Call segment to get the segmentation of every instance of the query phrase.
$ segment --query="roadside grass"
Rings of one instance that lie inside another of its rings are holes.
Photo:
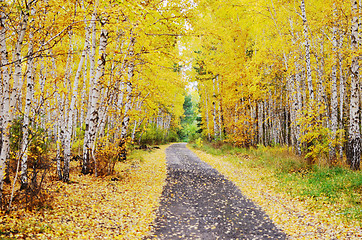
[[[342,164],[333,167],[329,167],[325,164],[321,163],[316,165],[308,165],[304,159],[293,154],[291,150],[285,147],[268,147],[260,146],[256,148],[247,149],[234,147],[227,144],[203,144],[201,150],[216,156],[227,156],[226,160],[237,166],[244,164],[251,168],[262,168],[271,171],[277,181],[275,185],[276,190],[288,193],[289,195],[302,201],[309,199],[314,199],[314,204],[308,205],[312,209],[317,209],[323,207],[325,203],[334,205],[338,208],[336,214],[348,221],[358,221],[362,226],[362,176],[361,171],[353,171]],[[197,148],[196,143],[191,146]]]

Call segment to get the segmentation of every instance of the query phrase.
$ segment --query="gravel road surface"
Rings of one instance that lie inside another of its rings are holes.
[[[206,163],[200,160],[193,152],[186,148],[186,144],[181,143],[172,145],[166,149],[166,154],[168,169],[168,173],[157,218],[154,225],[154,239],[204,239],[208,240],[219,239],[286,239],[286,235],[276,227],[264,212],[250,200],[245,197],[239,189],[216,170]]]

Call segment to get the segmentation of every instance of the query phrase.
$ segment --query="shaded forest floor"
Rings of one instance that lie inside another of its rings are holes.
[[[222,154],[216,151],[212,155],[198,149],[192,148],[198,157],[215,168],[238,186],[244,194],[265,210],[274,223],[289,235],[291,239],[361,239],[362,235],[361,223],[360,219],[347,218],[343,212],[346,204],[342,198],[335,201],[326,201],[326,198],[321,197],[317,198],[294,194],[298,189],[294,189],[294,193],[289,188],[295,187],[299,184],[282,184],[286,182],[277,179],[282,175],[276,173],[273,169],[263,167],[262,164],[256,164],[258,156],[240,153],[234,154]]]
[[[151,228],[151,222],[155,219],[161,194],[166,176],[165,145],[161,149],[150,152],[142,151],[135,151],[131,160],[126,163],[118,163],[115,168],[115,174],[102,178],[97,178],[92,175],[80,175],[79,163],[72,161],[71,183],[67,184],[59,181],[50,181],[46,183],[45,190],[51,198],[49,198],[49,203],[44,205],[41,209],[36,209],[32,211],[28,211],[21,209],[15,209],[9,214],[0,213],[0,239],[139,239],[150,234]]]

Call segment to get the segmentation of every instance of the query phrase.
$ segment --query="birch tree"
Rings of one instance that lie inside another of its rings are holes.
[[[34,58],[33,54],[34,48],[33,38],[35,29],[32,25],[33,20],[31,19],[29,23],[30,27],[29,41],[28,52],[27,71],[26,78],[27,82],[26,83],[26,98],[24,111],[23,118],[23,124],[22,128],[23,134],[21,152],[22,156],[21,163],[21,178],[22,188],[26,188],[28,184],[27,174],[28,166],[28,150],[30,142],[29,135],[30,113],[31,106],[33,101],[34,77]],[[33,17],[35,14],[35,9],[33,6],[31,9],[31,16]]]
[[[97,21],[96,20],[97,15],[96,10],[96,8],[93,12],[92,16],[91,25],[92,37],[91,48],[89,57],[90,63],[90,87],[88,103],[88,109],[85,121],[85,129],[83,149],[83,154],[82,173],[84,174],[88,174],[90,170],[89,168],[90,158],[91,143],[90,140],[90,119],[92,111],[94,111],[95,106],[91,106],[93,95],[93,90],[96,86],[94,85],[96,84],[95,79],[95,66],[96,42],[96,25]]]
[[[63,181],[68,182],[69,180],[69,166],[71,155],[71,141],[72,131],[74,123],[73,118],[74,120],[74,115],[75,109],[76,99],[78,96],[78,87],[80,78],[86,55],[89,50],[89,45],[90,27],[86,27],[86,32],[84,48],[82,51],[78,66],[73,83],[71,99],[68,114],[67,126],[66,127],[64,137],[64,172]]]
[[[359,94],[359,64],[358,60],[359,58],[356,52],[359,47],[359,31],[358,33],[359,21],[358,13],[359,9],[358,2],[359,1],[353,0],[351,1],[352,11],[351,36],[351,40],[352,60],[350,68],[351,68],[351,90],[350,104],[349,111],[349,133],[347,155],[347,160],[353,170],[359,169],[360,165],[361,145],[360,130],[359,107],[359,103],[360,99]]]
[[[309,96],[311,100],[314,100],[314,93],[312,77],[311,64],[310,48],[311,48],[310,44],[310,40],[308,30],[308,24],[306,12],[305,1],[301,0],[301,7],[300,5],[302,15],[303,27],[304,40],[305,52],[306,73],[306,80],[308,84]]]
[[[135,59],[134,46],[136,39],[131,32],[130,42],[129,53],[128,55],[130,59],[127,64],[127,80],[125,84],[126,86],[126,96],[124,106],[124,111],[122,124],[121,128],[121,132],[119,146],[121,150],[119,158],[123,160],[127,159],[126,158],[126,151],[125,147],[127,132],[128,134],[129,120],[130,122],[129,111],[130,111],[132,106],[131,102],[132,98],[131,97],[133,89],[132,84],[132,79],[134,75],[135,65]]]
[[[338,126],[338,101],[337,80],[337,69],[338,63],[337,42],[337,27],[334,25],[332,28],[332,40],[333,50],[334,62],[332,66],[331,77],[331,109],[331,123],[332,139],[335,140],[337,136],[336,135],[337,130]],[[329,156],[331,161],[334,161],[336,157],[336,148],[332,143],[330,147],[330,152]]]
[[[9,145],[9,138],[10,116],[9,112],[10,108],[10,76],[8,64],[8,56],[6,40],[6,36],[7,30],[6,21],[7,21],[5,13],[2,6],[3,2],[0,2],[0,40],[1,62],[1,68],[3,92],[3,103],[1,115],[1,137],[0,166],[0,206],[2,203],[2,193],[5,175],[6,162],[7,160]]]
[[[86,151],[90,151],[90,154],[85,154],[86,157],[83,161],[82,173],[86,174],[89,173],[89,161],[91,156],[94,162],[96,162],[94,152],[96,137],[98,123],[99,117],[99,107],[98,102],[100,94],[100,81],[103,76],[105,72],[106,56],[106,51],[108,36],[108,32],[105,27],[107,23],[107,16],[101,16],[104,17],[100,20],[101,30],[99,45],[99,58],[97,64],[98,64],[91,91],[90,113],[89,124],[89,134],[86,144]]]

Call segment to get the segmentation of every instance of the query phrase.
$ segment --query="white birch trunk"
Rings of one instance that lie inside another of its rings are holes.
[[[93,160],[95,164],[96,169],[96,160],[94,154],[95,145],[96,141],[96,136],[99,119],[99,111],[98,100],[100,96],[100,80],[104,75],[105,71],[106,57],[106,50],[108,38],[108,32],[104,27],[106,23],[106,19],[101,20],[101,27],[102,27],[100,36],[99,47],[99,55],[98,64],[94,81],[94,84],[92,90],[92,97],[90,105],[90,109],[89,132],[89,136],[87,149],[92,149],[91,154]],[[89,169],[84,169],[84,173],[88,173]],[[97,174],[95,171],[95,175]]]
[[[305,1],[303,0],[301,0],[302,22],[303,20],[303,31],[305,39],[305,52],[306,72],[306,79],[308,86],[309,94],[309,98],[312,100],[314,100],[314,92],[312,78],[311,67],[310,48],[311,48],[310,43],[309,35],[308,30],[307,15],[306,17]]]
[[[62,174],[61,161],[60,159],[62,138],[63,134],[61,133],[61,129],[60,127],[62,123],[61,121],[62,111],[62,100],[60,95],[58,91],[56,91],[55,94],[56,100],[58,104],[58,108],[56,110],[56,115],[55,119],[56,123],[55,127],[56,133],[56,150],[56,165],[58,180],[62,180]],[[57,79],[56,68],[56,63],[55,58],[56,57],[52,56],[52,70],[51,74],[53,79]],[[57,89],[56,83],[54,83],[54,89]],[[53,55],[51,51],[49,55]]]
[[[143,123],[144,119],[144,118],[141,120],[135,120],[134,122],[134,126],[131,137],[132,142],[134,142],[135,136],[136,131],[139,126]],[[138,101],[136,108],[137,111],[141,111],[143,103],[143,101]],[[166,124],[167,126],[167,123]]]
[[[219,114],[218,116],[219,128],[219,134],[220,140],[223,140],[222,131],[223,127],[222,122],[222,118],[221,103],[222,105],[221,101],[221,97],[219,83],[219,76],[218,74],[216,78],[217,82],[217,92],[220,99],[219,100],[218,110]]]
[[[128,70],[127,76],[128,78],[127,82],[125,83],[126,87],[126,97],[125,101],[124,114],[121,129],[120,141],[119,145],[121,149],[120,158],[122,160],[126,160],[126,150],[125,148],[127,132],[128,132],[129,122],[130,118],[129,117],[129,111],[131,110],[132,104],[131,100],[132,100],[131,96],[133,89],[132,83],[132,79],[134,75],[135,63],[134,47],[136,39],[132,36],[130,40],[130,43],[129,54],[130,59],[127,66]]]
[[[301,155],[300,127],[298,123],[297,125],[297,121],[300,117],[300,114],[298,112],[302,107],[302,95],[301,90],[302,92],[301,79],[301,67],[298,61],[298,57],[294,57],[295,73],[292,77],[291,81],[295,83],[293,84],[292,82],[291,87],[291,91],[293,102],[291,107],[292,111],[292,115],[293,137],[292,142],[294,143],[295,151],[297,155]],[[289,18],[292,37],[293,44],[296,46],[297,39],[297,35],[294,33],[294,29],[292,19],[290,19]]]
[[[81,94],[81,105],[80,122],[80,126],[83,127],[83,124],[85,120],[84,113],[85,115],[85,108],[87,105],[86,96],[87,90],[86,92],[87,86],[87,65],[87,54],[89,54],[89,49],[88,47],[88,51],[86,54],[84,61],[83,79],[83,86]]]
[[[269,92],[269,96],[268,111],[270,126],[269,124],[270,132],[269,141],[267,142],[273,146],[275,143],[275,134],[276,128],[275,123],[274,108],[274,100],[273,102],[271,94],[273,93]]]
[[[331,124],[332,138],[333,142],[336,138],[336,134],[338,126],[338,103],[337,82],[337,66],[338,62],[337,45],[337,30],[336,26],[333,26],[332,33],[333,37],[332,41],[333,49],[334,63],[332,67],[331,78],[331,120],[330,118]],[[336,147],[330,144],[330,146],[329,157],[331,161],[334,161],[336,157]]]
[[[70,104],[68,114],[67,127],[66,125],[64,136],[64,164],[63,181],[65,182],[69,182],[69,166],[71,155],[71,138],[72,134],[73,124],[77,122],[74,121],[74,116],[76,100],[78,96],[78,87],[81,74],[83,65],[86,57],[86,54],[89,50],[89,44],[90,28],[87,28],[85,39],[85,43],[84,48],[82,52],[81,57],[78,64],[78,68],[74,79]]]
[[[121,159],[124,160],[126,159],[126,155],[125,148],[126,138],[128,130],[129,120],[130,120],[129,113],[130,109],[131,111],[131,94],[133,89],[132,84],[131,82],[127,82],[126,85],[126,93],[127,93],[125,105],[123,121],[122,122],[120,140],[120,146],[122,149]],[[133,74],[132,66],[128,74],[128,77],[131,77]]]
[[[360,130],[359,107],[359,65],[357,52],[359,47],[358,30],[359,25],[358,10],[358,3],[356,0],[352,0],[352,13],[351,36],[352,59],[351,66],[351,85],[350,92],[351,90],[350,107],[349,136],[348,143],[347,156],[347,160],[353,170],[359,169],[360,165],[361,145]]]
[[[26,95],[26,99],[25,103],[23,124],[22,129],[23,133],[21,149],[22,156],[21,163],[21,178],[20,176],[22,188],[26,188],[28,184],[27,172],[28,168],[28,163],[27,165],[28,157],[28,147],[30,143],[29,134],[30,112],[31,105],[33,100],[33,90],[34,86],[33,79],[34,70],[33,43],[33,29],[30,29],[29,37],[29,41],[27,73],[26,79],[27,79]],[[35,15],[35,10],[33,7],[31,10],[31,15]],[[30,22],[30,28],[33,21],[31,18]]]
[[[1,70],[2,75],[3,95],[3,105],[1,115],[2,120],[1,125],[2,132],[1,130],[2,137],[1,135],[2,144],[0,146],[0,207],[2,202],[2,193],[5,174],[6,163],[9,149],[9,135],[10,117],[9,113],[10,107],[10,75],[8,65],[8,55],[6,43],[6,34],[7,30],[5,25],[6,17],[1,5],[0,8],[0,43],[1,65],[2,65]]]
[[[22,86],[22,66],[21,51],[28,23],[29,13],[26,13],[23,17],[23,18],[19,26],[19,32],[13,55],[14,68],[13,87],[11,92],[10,103],[10,121],[12,121],[14,115],[16,104],[19,98],[20,93],[22,88],[19,86]]]
[[[136,119],[134,122],[134,125],[131,137],[131,141],[134,142],[136,130],[137,128],[138,122]]]
[[[106,102],[105,105],[101,106],[100,109],[100,118],[98,130],[97,136],[101,137],[100,138],[104,136],[105,127],[107,122],[107,120],[108,105]]]
[[[69,120],[68,118],[68,114],[70,111],[70,107],[69,98],[67,94],[64,94],[64,97],[62,102],[60,120],[61,118],[60,127],[60,135],[61,133],[60,139],[62,140],[63,152],[65,154],[68,142],[66,142],[67,140],[67,128]],[[73,43],[72,39],[73,37],[73,31],[71,30],[68,32],[69,36],[69,49],[66,68],[66,72],[65,79],[63,83],[64,88],[68,88],[68,93],[70,93],[72,88],[71,80],[70,79],[72,75],[73,55]],[[64,182],[69,182],[69,162],[70,161],[66,160],[66,156],[64,155],[63,172],[62,179],[60,179]]]
[[[294,103],[294,112],[296,115],[296,120],[297,120],[301,117],[299,112],[297,111],[300,111],[302,107],[302,103],[301,84],[300,85],[301,79],[299,71],[298,73],[299,69],[298,65],[296,62],[297,68],[296,66],[297,72],[295,78],[294,92],[296,96],[296,100]],[[295,122],[295,135],[296,153],[299,155],[301,155],[301,145],[300,136],[301,134],[300,129],[300,125]]]
[[[343,129],[344,125],[343,126],[344,106],[344,93],[345,89],[344,85],[343,66],[343,61],[341,51],[340,53],[340,49],[338,54],[339,56],[338,62],[339,60],[339,73],[340,83],[339,87],[340,95],[340,117],[339,115],[340,123],[340,129]],[[340,159],[343,159],[343,147],[342,143],[339,147],[339,155]],[[344,139],[344,135],[341,131],[340,139]],[[341,39],[341,44],[342,46],[343,42]]]
[[[2,8],[1,9],[1,31],[0,35],[1,47],[1,61],[3,65],[3,81],[5,85],[4,88],[4,93],[3,120],[3,129],[2,144],[0,158],[0,189],[2,195],[3,183],[5,175],[5,171],[7,159],[9,152],[9,128],[14,115],[14,111],[17,98],[18,100],[18,95],[21,90],[18,86],[21,79],[21,50],[27,26],[29,12],[22,16],[23,18],[20,23],[19,28],[18,36],[13,54],[13,61],[15,66],[15,70],[13,80],[13,86],[10,92],[10,73],[7,64],[8,64],[6,44],[6,28],[5,23],[6,17]],[[0,201],[2,197],[1,194]]]
[[[207,133],[208,141],[211,142],[210,129],[209,117],[208,110],[208,99],[207,88],[205,85],[205,112],[207,127]]]
[[[320,53],[320,58],[318,58],[317,69],[318,67],[317,73],[318,71],[318,88],[317,99],[318,103],[321,103],[325,105],[327,104],[327,100],[325,90],[324,84],[325,80],[324,77],[325,73],[324,66],[324,39],[320,39],[321,44]],[[329,112],[329,109],[327,109],[327,112]]]
[[[263,136],[264,131],[263,130],[263,124],[264,120],[263,113],[263,103],[262,101],[258,103],[258,133],[259,143],[263,145],[264,145]]]
[[[90,169],[89,170],[90,153],[91,147],[90,142],[89,127],[91,115],[91,108],[93,89],[95,86],[95,65],[96,43],[96,11],[94,11],[92,15],[91,26],[92,34],[92,38],[91,49],[89,57],[90,63],[90,88],[88,102],[88,109],[85,122],[85,131],[83,147],[83,154],[82,173],[84,174],[88,174]]]
[[[218,136],[218,125],[216,119],[217,115],[216,104],[216,100],[215,83],[215,78],[213,78],[213,96],[212,100],[213,106],[213,118],[214,134],[214,140],[217,140]]]

